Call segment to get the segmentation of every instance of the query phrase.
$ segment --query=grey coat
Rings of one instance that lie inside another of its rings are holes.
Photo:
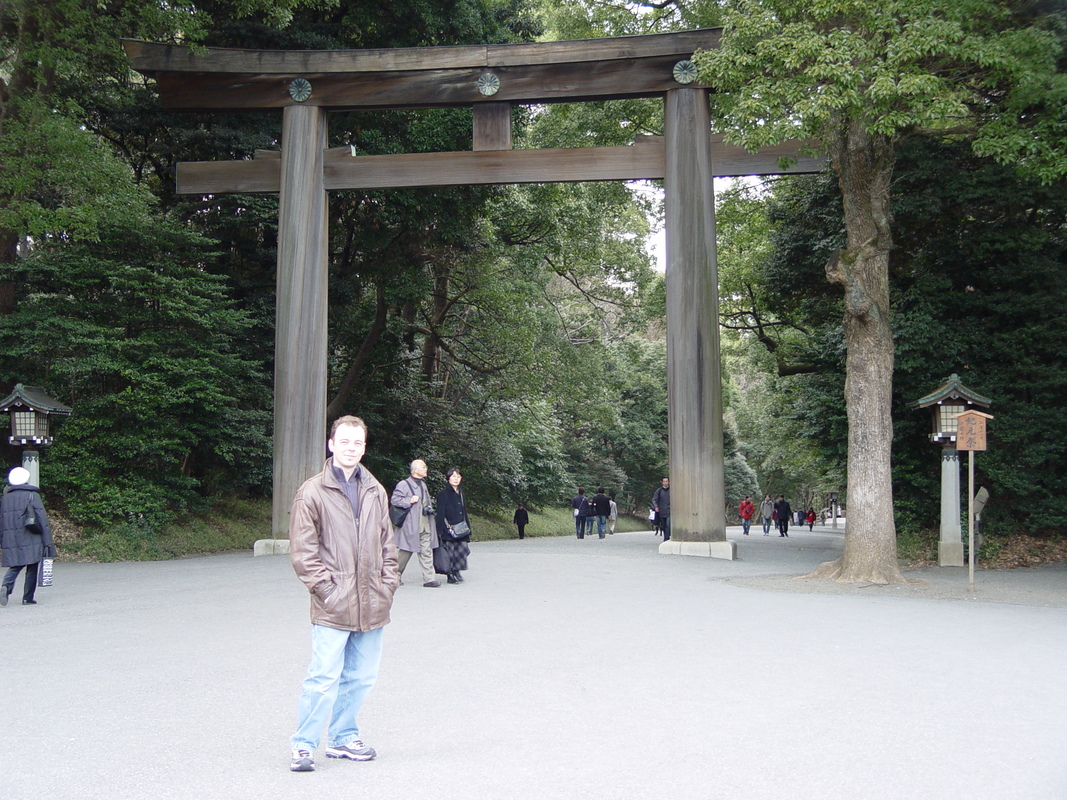
[[[2,566],[7,567],[24,566],[41,562],[46,557],[54,557],[56,552],[48,519],[39,495],[38,487],[27,484],[9,487],[0,501],[0,547],[2,547]],[[43,533],[39,534],[33,533],[26,529],[22,520],[27,507],[32,507],[39,523],[43,529]]]
[[[422,480],[422,494],[423,500],[413,506],[410,503],[410,496],[420,494],[418,485],[420,481],[410,476],[396,485],[389,503],[398,508],[411,508],[401,527],[393,529],[397,549],[415,553],[420,551],[419,526],[425,502],[432,508],[432,496]],[[436,528],[435,519],[432,515],[428,517],[431,534],[431,549],[439,548],[439,540]]]

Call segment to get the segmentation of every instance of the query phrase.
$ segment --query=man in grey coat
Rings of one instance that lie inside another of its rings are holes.
[[[410,464],[410,476],[397,484],[391,496],[390,504],[397,509],[408,509],[408,513],[399,527],[394,528],[395,541],[399,552],[399,571],[402,575],[413,554],[417,552],[422,573],[423,587],[436,588],[441,586],[435,575],[433,560],[433,550],[439,546],[435,522],[432,498],[424,482],[428,471],[425,461],[417,459]]]

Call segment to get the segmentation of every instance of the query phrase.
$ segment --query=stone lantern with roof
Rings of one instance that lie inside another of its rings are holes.
[[[0,412],[10,412],[12,435],[8,438],[11,444],[24,446],[22,466],[30,472],[30,483],[40,487],[38,447],[49,445],[54,440],[51,434],[49,416],[69,416],[72,409],[46,394],[42,387],[29,387],[19,383],[9,396],[0,402]]]
[[[932,423],[931,441],[942,445],[941,468],[940,539],[938,549],[938,566],[964,566],[964,550],[962,541],[959,456],[956,444],[957,436],[958,415],[966,411],[989,407],[992,401],[967,388],[961,383],[958,375],[953,373],[948,380],[926,396],[911,404],[913,408],[930,408]]]

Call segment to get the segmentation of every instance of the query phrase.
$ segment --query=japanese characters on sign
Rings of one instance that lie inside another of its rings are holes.
[[[957,450],[964,451],[986,451],[986,424],[987,416],[979,412],[969,411],[958,415],[957,439],[956,444]]]

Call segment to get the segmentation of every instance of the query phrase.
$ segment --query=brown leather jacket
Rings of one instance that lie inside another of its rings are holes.
[[[313,624],[349,631],[368,631],[387,625],[393,596],[399,584],[398,559],[388,514],[388,496],[384,488],[364,466],[360,466],[359,493],[359,518],[357,526],[350,502],[340,487],[329,459],[320,473],[307,480],[297,492],[291,510],[289,532],[291,560],[295,571],[311,592],[311,620]]]

